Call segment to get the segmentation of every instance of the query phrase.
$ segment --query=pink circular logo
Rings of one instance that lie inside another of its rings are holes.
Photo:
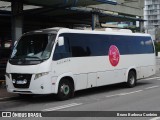
[[[109,49],[109,60],[112,66],[114,66],[114,67],[118,65],[120,57],[120,54],[118,49],[115,45],[111,45]]]

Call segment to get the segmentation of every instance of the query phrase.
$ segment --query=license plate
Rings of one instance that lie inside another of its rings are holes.
[[[25,84],[27,83],[23,80],[18,80],[17,79],[16,84]]]

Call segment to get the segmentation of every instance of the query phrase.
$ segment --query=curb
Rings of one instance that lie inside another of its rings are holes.
[[[18,96],[13,97],[15,96],[11,97],[6,97],[0,98],[0,102],[9,101],[14,100],[18,100]]]

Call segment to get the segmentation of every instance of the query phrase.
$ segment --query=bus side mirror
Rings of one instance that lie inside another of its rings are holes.
[[[58,44],[59,46],[63,46],[64,44],[64,37],[59,37],[58,40]]]

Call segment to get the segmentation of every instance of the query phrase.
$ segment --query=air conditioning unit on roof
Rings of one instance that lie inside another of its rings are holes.
[[[114,32],[127,33],[132,33],[132,31],[128,29],[117,29],[109,28],[105,28],[105,31],[108,32]]]

